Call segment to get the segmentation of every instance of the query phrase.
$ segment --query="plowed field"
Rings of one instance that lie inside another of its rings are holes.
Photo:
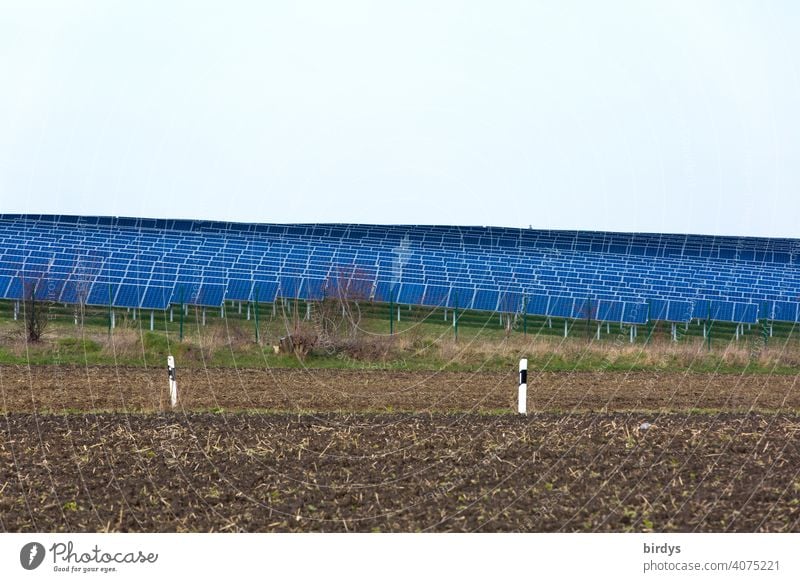
[[[509,413],[516,408],[516,374],[306,370],[179,370],[180,403],[176,411],[167,411],[167,370],[132,368],[0,367],[0,531],[483,531],[800,531],[800,389],[794,376],[628,373],[529,374],[529,416]]]
[[[639,429],[643,416],[634,413],[518,416],[373,414],[369,415],[203,414],[6,415],[0,429],[0,529],[9,531],[547,531],[800,531],[800,418],[796,415],[666,415],[650,417],[650,429]]]
[[[377,370],[355,371],[329,370],[242,370],[209,368],[178,370],[180,405],[186,410],[223,409],[227,410],[314,411],[399,411],[430,412],[516,410],[517,373],[402,372]],[[529,410],[558,412],[648,410],[681,411],[708,409],[743,412],[752,411],[800,410],[800,384],[797,376],[743,375],[635,372],[627,373],[612,372],[540,373],[529,372]],[[168,386],[166,369],[96,367],[88,368],[50,366],[28,367],[0,367],[0,408],[9,411],[159,411],[168,407]]]

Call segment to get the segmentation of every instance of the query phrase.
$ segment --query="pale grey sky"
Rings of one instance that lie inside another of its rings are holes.
[[[268,222],[432,223],[800,237],[800,10],[794,2],[432,2],[118,2],[106,1],[4,2],[0,8],[0,211],[200,218]]]

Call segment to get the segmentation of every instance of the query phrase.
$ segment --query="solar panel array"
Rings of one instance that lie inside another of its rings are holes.
[[[273,302],[277,297],[315,300],[347,288],[349,296],[384,302],[530,314],[642,324],[649,320],[688,321],[695,318],[750,323],[763,319],[794,322],[800,321],[800,240],[713,236],[560,231],[482,227],[327,224],[250,224],[184,220],[40,215],[0,215],[0,298],[22,299],[26,282],[35,281],[38,297],[66,303],[164,309],[176,302],[218,307],[226,300]]]

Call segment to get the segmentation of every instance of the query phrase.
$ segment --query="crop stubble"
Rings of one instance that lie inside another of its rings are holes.
[[[662,415],[650,418],[652,428],[640,430],[641,415],[624,413],[542,414],[530,417],[476,415],[342,414],[301,415],[236,413],[31,415],[6,414],[0,433],[0,530],[11,531],[652,531],[800,531],[800,416],[789,414]]]
[[[516,410],[516,369],[507,373],[457,372],[415,372],[376,370],[320,370],[187,368],[177,370],[181,407],[196,411],[222,408],[226,410],[317,411],[400,411],[431,412]],[[584,411],[614,411],[640,409],[672,411],[688,411],[694,409],[716,409],[741,412],[760,411],[800,410],[800,386],[795,375],[739,375],[643,372],[533,372],[529,373],[529,410],[540,411],[573,412]],[[168,407],[168,388],[166,368],[136,368],[45,366],[40,367],[0,366],[0,408],[12,412],[52,411],[159,411]]]
[[[180,370],[181,409],[166,413],[166,370],[129,368],[1,367],[0,386],[4,416],[0,420],[0,531],[800,531],[800,419],[796,377],[631,373],[530,374],[531,416],[487,414],[515,407],[516,374],[306,370]],[[653,424],[649,430],[639,429],[644,420]]]

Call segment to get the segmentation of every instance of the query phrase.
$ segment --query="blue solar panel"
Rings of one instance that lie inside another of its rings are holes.
[[[577,319],[589,319],[594,320],[598,319],[598,314],[599,304],[598,300],[586,299],[575,299],[573,305],[573,309],[571,317]]]
[[[674,322],[685,322],[692,319],[693,305],[690,301],[682,301],[670,300],[668,306],[666,320]]]
[[[622,302],[610,301],[599,301],[597,316],[598,321],[605,321],[612,322],[623,321],[624,305]]]
[[[703,300],[697,300],[692,302],[691,318],[695,319],[699,319],[703,320],[708,318],[709,314],[709,301]]]
[[[385,302],[396,301],[399,288],[399,285],[391,282],[383,281],[378,281],[375,288],[374,297],[374,301]]]
[[[285,295],[289,297],[307,300],[314,300],[318,301],[324,299],[326,295],[327,288],[324,280],[311,278],[301,278],[301,282],[295,295]]]
[[[473,304],[473,309],[488,311],[495,311],[498,307],[499,293],[495,290],[478,289],[475,293]]]
[[[521,292],[509,291],[501,291],[499,294],[499,300],[497,309],[502,312],[509,313],[517,313],[522,311],[522,303],[523,295]]]
[[[473,298],[476,290],[465,287],[458,287],[454,286],[451,290],[448,300],[448,307],[462,309],[470,309],[472,304]]]
[[[203,283],[200,287],[197,297],[193,303],[206,306],[220,306],[223,301],[225,289],[225,285],[214,283]]]
[[[151,284],[147,287],[141,303],[141,307],[155,309],[164,309],[168,306],[170,298],[172,294],[172,287],[167,287],[155,286]]]
[[[548,307],[550,299],[547,295],[537,295],[528,296],[526,304],[527,308],[527,313],[535,315],[545,316],[549,314]]]
[[[403,283],[400,288],[397,302],[405,304],[420,304],[425,290],[425,285],[413,283]]]
[[[548,316],[572,318],[573,317],[574,305],[575,301],[573,298],[561,297],[552,297],[550,302]]]
[[[249,300],[251,295],[253,282],[251,280],[235,279],[231,279],[228,283],[226,295],[226,298],[234,300]]]
[[[116,295],[114,298],[114,305],[122,307],[139,307],[144,296],[145,290],[144,286],[129,284],[123,284],[118,287]]]
[[[254,300],[253,280],[261,286],[259,301],[272,301],[277,296],[318,298],[336,279],[343,279],[349,297],[388,301],[392,287],[401,292],[400,303],[456,306],[491,311],[521,312],[526,295],[528,313],[564,317],[587,317],[610,321],[641,322],[643,305],[649,304],[650,318],[683,321],[694,318],[742,322],[773,318],[782,321],[798,321],[800,296],[800,240],[789,239],[523,230],[488,227],[239,224],[137,218],[0,215],[0,295],[11,298],[23,296],[19,276],[43,281],[36,294],[69,303],[79,301],[89,287],[89,304],[108,305],[108,283],[112,284],[112,301],[122,306],[142,305],[159,309],[174,301],[217,306],[223,299]]]
[[[281,297],[292,298],[303,298],[303,285],[304,281],[302,277],[298,276],[281,276],[279,290]]]
[[[423,305],[434,306],[441,306],[446,305],[447,300],[450,290],[448,286],[428,284],[421,302]]]
[[[87,304],[92,305],[109,305],[110,302],[113,302],[114,294],[114,284],[110,285],[99,281],[96,281],[92,286],[87,298]]]
[[[278,295],[279,290],[277,282],[263,281],[257,281],[254,283],[251,300],[261,302],[270,303],[274,301]]]
[[[725,321],[734,321],[734,305],[732,302],[724,301],[710,301],[710,317],[712,320]]]
[[[758,313],[758,305],[754,304],[749,304],[735,303],[734,308],[733,321],[739,323],[754,323],[757,321]]]
[[[647,322],[648,305],[645,303],[637,303],[625,302],[623,310],[623,322],[633,324],[643,324]]]
[[[652,299],[648,301],[649,308],[647,316],[649,320],[667,320],[669,303],[667,300],[657,299]]]
[[[800,320],[798,318],[800,309],[800,303],[798,303],[787,301],[774,301],[773,318],[778,321],[789,322],[796,322]]]

